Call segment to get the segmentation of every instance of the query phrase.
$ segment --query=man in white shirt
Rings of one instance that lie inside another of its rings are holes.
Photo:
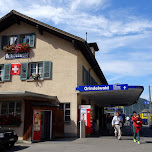
[[[112,127],[114,127],[115,131],[115,136],[118,137],[118,140],[122,139],[121,138],[121,131],[120,127],[122,126],[120,126],[123,121],[121,116],[119,116],[119,112],[116,112],[116,116],[113,117],[112,123]]]

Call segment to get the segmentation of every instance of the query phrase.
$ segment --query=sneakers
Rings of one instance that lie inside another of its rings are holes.
[[[135,142],[137,142],[135,138],[134,141]]]
[[[138,144],[140,144],[140,141],[138,141]]]

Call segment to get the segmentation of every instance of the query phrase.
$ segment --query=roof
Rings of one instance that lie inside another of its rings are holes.
[[[5,98],[6,98],[10,97],[8,98],[13,97],[11,98],[18,97],[16,98],[20,97],[24,99],[33,98],[33,99],[35,98],[40,100],[45,99],[48,101],[50,101],[54,102],[54,104],[58,105],[59,103],[58,98],[55,96],[51,96],[43,94],[36,93],[27,91],[9,91],[11,92],[7,91],[0,91],[0,99]]]
[[[96,42],[92,43],[88,43],[89,46],[94,48],[95,51],[99,51],[99,50],[98,46]]]
[[[138,102],[138,100],[144,89],[144,87],[142,86],[128,86],[128,90],[127,88],[124,88],[122,87],[127,85],[120,84],[117,86],[122,86],[121,89],[121,90],[110,89],[110,86],[116,86],[114,85],[102,85],[84,86],[79,86],[75,89],[79,92],[76,92],[81,95],[83,97],[88,98],[90,99],[90,103],[95,103],[97,105],[105,107],[123,106],[128,106]],[[97,90],[100,86],[102,89]],[[83,88],[86,88],[86,90],[81,89]],[[92,90],[89,89],[92,87]]]
[[[144,113],[150,112],[150,109],[143,109],[141,112],[141,113],[146,112]]]
[[[94,56],[92,53],[89,45],[85,40],[77,36],[71,34],[67,32],[63,31],[59,29],[44,23],[32,18],[18,12],[14,10],[12,10],[12,11],[4,16],[0,19],[0,32],[4,31],[6,29],[15,23],[20,24],[20,21],[22,21],[36,27],[40,32],[46,31],[57,36],[62,38],[73,43],[75,48],[81,51],[84,56],[90,65],[93,69],[100,80],[103,84],[107,84],[107,81]],[[95,45],[95,43],[89,44],[91,45],[93,45],[96,49],[97,51],[97,45]]]

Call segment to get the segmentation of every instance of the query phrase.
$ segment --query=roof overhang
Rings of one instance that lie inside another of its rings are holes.
[[[76,89],[81,96],[89,98],[89,101],[95,103],[96,105],[103,106],[128,106],[132,104],[137,103],[139,98],[142,93],[144,89],[144,87],[142,86],[129,86],[126,84],[121,84],[117,85],[104,85],[86,86],[80,86],[76,88]]]
[[[59,105],[59,102],[57,97],[55,96],[51,96],[43,94],[35,93],[27,91],[14,91],[10,92],[6,91],[3,92],[2,90],[0,93],[0,99],[13,98],[11,99],[15,98],[19,98],[27,100],[31,100],[34,101],[34,100],[39,101],[46,101],[51,102],[56,105]]]
[[[89,46],[94,48],[95,51],[99,51],[99,50],[98,46],[96,42],[92,43],[88,43]]]

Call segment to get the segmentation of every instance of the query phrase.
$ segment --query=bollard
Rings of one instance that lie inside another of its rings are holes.
[[[80,138],[86,138],[86,126],[84,120],[81,120],[80,123]]]

